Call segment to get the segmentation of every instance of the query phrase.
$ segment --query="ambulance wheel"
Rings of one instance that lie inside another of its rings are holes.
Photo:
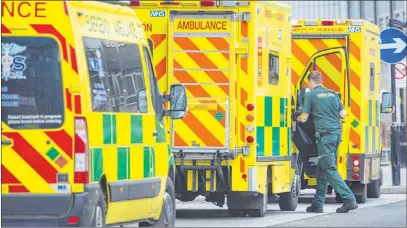
[[[259,209],[248,209],[247,212],[250,218],[251,217],[264,217],[267,211],[268,197],[268,184],[266,184],[266,189],[265,194],[260,194],[256,197],[261,197],[261,199],[259,205]]]
[[[174,185],[170,177],[167,177],[166,188],[164,193],[164,197],[161,211],[159,219],[152,224],[148,222],[143,222],[139,223],[139,227],[174,227],[175,225],[176,213],[175,194]]]
[[[105,227],[106,225],[106,208],[104,198],[104,196],[100,195],[98,200],[96,204],[95,202],[94,210],[91,223],[90,222],[90,227]]]
[[[362,184],[362,188],[363,188],[361,193],[357,194],[355,194],[355,197],[358,204],[362,204],[366,202],[367,200],[367,186],[366,184]]]
[[[297,207],[298,203],[299,193],[297,188],[299,176],[295,175],[293,182],[293,183],[291,186],[290,192],[287,192],[280,194],[279,203],[280,210],[285,211],[295,211]]]
[[[367,186],[367,197],[370,198],[379,198],[380,196],[380,179],[376,179],[378,180],[372,180]]]
[[[243,209],[228,209],[229,216],[232,217],[245,217],[247,214],[247,210]]]

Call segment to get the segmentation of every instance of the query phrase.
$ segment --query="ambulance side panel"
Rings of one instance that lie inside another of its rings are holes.
[[[162,199],[169,168],[168,158],[171,153],[163,126],[157,119],[151,100],[151,86],[147,69],[146,54],[149,48],[147,40],[143,38],[142,24],[134,18],[134,11],[123,12],[119,15],[114,11],[105,11],[104,17],[100,17],[100,12],[96,11],[99,3],[84,2],[80,4],[72,3],[71,14],[76,26],[76,42],[81,48],[77,55],[82,59],[80,67],[84,84],[91,88],[90,93],[86,93],[85,109],[88,122],[90,147],[90,183],[106,182],[108,205],[109,210],[106,219],[106,224],[113,224],[155,217],[161,211]],[[147,89],[148,105],[148,113],[142,113],[138,110],[134,98],[138,97],[136,91]],[[128,72],[123,77],[114,77],[121,72]],[[104,102],[103,97],[107,98],[112,103]]]
[[[380,64],[379,31],[377,27],[369,23],[366,23],[362,28],[362,32],[356,35],[351,35],[351,39],[355,39],[353,47],[359,51],[360,55],[353,59],[351,59],[351,66],[357,66],[358,64],[357,59],[360,59],[359,65],[361,74],[360,75],[360,90],[358,91],[351,92],[352,96],[359,97],[358,101],[360,102],[360,126],[357,126],[360,137],[359,146],[360,150],[350,150],[350,153],[360,153],[361,164],[363,165],[359,178],[362,183],[368,183],[370,180],[379,178],[380,164],[379,130],[380,128],[380,105],[379,101],[380,89]],[[352,174],[348,173],[348,180],[353,180]],[[350,123],[355,125],[356,121]],[[351,157],[348,161],[352,161]]]
[[[257,146],[256,155],[256,160],[258,164],[266,164],[270,165],[272,185],[271,193],[279,193],[289,191],[292,183],[291,160],[291,110],[290,106],[291,100],[291,76],[290,72],[291,64],[291,34],[290,9],[279,4],[258,2],[257,5],[258,16],[256,18],[257,38],[254,42],[258,44],[259,49],[256,55],[252,55],[257,61],[258,67],[254,67],[258,73],[252,76],[254,80],[255,88],[253,92],[256,97],[256,142]]]

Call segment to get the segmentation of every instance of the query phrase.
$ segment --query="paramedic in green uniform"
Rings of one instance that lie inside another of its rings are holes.
[[[322,86],[322,78],[321,73],[317,71],[313,71],[308,77],[309,87],[310,91],[305,96],[302,113],[296,120],[300,122],[306,122],[310,113],[312,114],[314,122],[317,140],[318,156],[317,172],[316,176],[317,180],[316,193],[312,205],[305,210],[308,212],[313,212],[322,213],[328,186],[329,183],[341,197],[344,201],[344,205],[336,210],[337,213],[345,213],[358,207],[356,200],[352,192],[337,171],[336,164],[337,150],[341,141],[342,129],[342,124],[340,119],[346,119],[346,113],[339,97],[337,93],[327,89]]]

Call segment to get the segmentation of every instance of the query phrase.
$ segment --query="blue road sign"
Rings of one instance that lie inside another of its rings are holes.
[[[381,52],[381,60],[385,62],[390,64],[394,64],[401,61],[406,57],[407,53],[407,36],[402,30],[395,28],[389,28],[382,30],[380,36],[381,42],[380,46]]]

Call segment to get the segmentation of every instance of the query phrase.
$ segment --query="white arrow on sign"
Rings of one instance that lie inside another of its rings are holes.
[[[405,49],[407,45],[405,41],[404,41],[400,38],[394,38],[392,39],[396,42],[395,43],[391,43],[381,44],[381,49],[397,49],[393,52],[396,54],[396,53],[400,53]]]

